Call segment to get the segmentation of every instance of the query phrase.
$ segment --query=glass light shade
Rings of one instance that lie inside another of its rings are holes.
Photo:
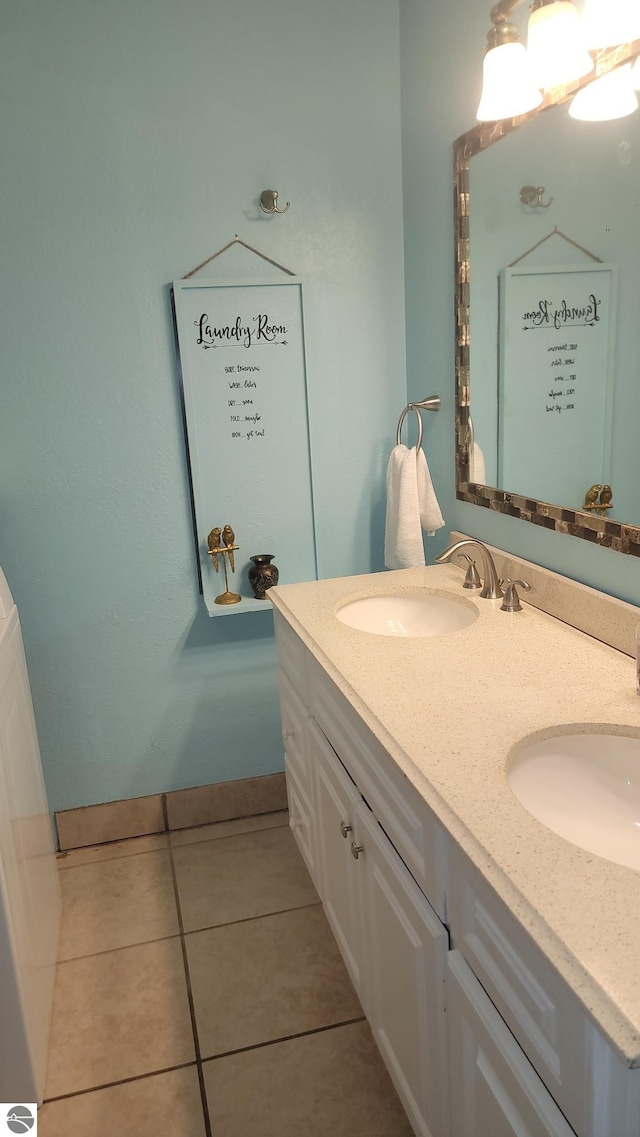
[[[619,45],[640,38],[640,3],[636,0],[584,0],[583,25],[586,46],[590,51]]]
[[[569,109],[570,117],[585,121],[606,121],[624,117],[634,112],[638,107],[638,99],[633,86],[633,79],[631,73],[631,65],[627,64],[606,74],[580,90],[573,99]]]
[[[505,118],[512,118],[526,113],[541,104],[542,96],[533,79],[526,50],[521,42],[510,42],[491,49],[485,54],[483,66],[483,90],[476,116],[479,121],[494,121]]]
[[[527,51],[537,86],[545,90],[578,80],[593,70],[594,64],[584,45],[579,17],[576,9],[570,0],[556,0],[532,12],[528,26]]]

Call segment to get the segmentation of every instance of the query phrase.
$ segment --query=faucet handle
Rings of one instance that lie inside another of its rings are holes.
[[[482,582],[476,566],[475,560],[465,552],[460,555],[468,562],[465,578],[463,584],[463,588],[468,589],[480,589],[482,586]]]
[[[531,591],[531,586],[525,581],[518,578],[515,579],[507,578],[504,595],[503,602],[500,610],[510,612],[522,611],[522,608],[516,586],[520,587],[525,591]]]

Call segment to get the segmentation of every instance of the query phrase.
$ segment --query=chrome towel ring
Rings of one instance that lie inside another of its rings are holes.
[[[420,449],[422,445],[423,435],[423,422],[421,414],[421,409],[432,411],[439,411],[441,407],[441,398],[437,395],[427,397],[421,401],[408,403],[402,412],[399,419],[397,428],[396,445],[401,445],[401,432],[404,421],[409,411],[413,410],[417,416],[418,422],[418,436],[416,448]]]

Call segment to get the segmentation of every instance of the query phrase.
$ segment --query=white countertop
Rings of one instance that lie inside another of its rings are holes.
[[[614,864],[572,845],[543,826],[516,800],[506,780],[506,761],[511,748],[529,734],[564,724],[616,724],[640,732],[640,699],[636,693],[633,659],[524,602],[521,613],[501,613],[499,601],[489,601],[461,588],[464,573],[452,564],[276,587],[268,592],[275,608],[284,615],[421,795],[582,1001],[628,1065],[640,1066],[640,872]],[[336,605],[344,599],[424,587],[448,591],[478,607],[478,619],[469,627],[448,635],[417,639],[378,636],[348,628],[333,615]]]

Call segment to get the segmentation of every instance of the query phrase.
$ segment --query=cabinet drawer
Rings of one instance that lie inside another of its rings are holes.
[[[447,964],[447,1015],[449,1030],[449,1058],[451,1081],[452,1137],[520,1137],[524,1134],[534,1137],[576,1137],[574,1132],[493,1006],[486,994],[458,951],[449,952]]]
[[[335,750],[393,845],[441,919],[445,918],[444,884],[445,878],[446,836],[428,806],[395,765],[384,748],[358,716],[354,709],[317,662],[309,655],[307,672],[311,712],[320,728]]]
[[[460,950],[502,1017],[571,1123],[580,1134],[601,1137],[594,1125],[594,1081],[591,1073],[592,1055],[608,1047],[578,1000],[522,926],[456,846],[450,850],[450,871],[449,910],[452,945]]]
[[[306,671],[306,658],[309,652],[303,642],[278,612],[274,610],[274,620],[276,649],[279,668],[284,672],[303,705],[308,706]]]

